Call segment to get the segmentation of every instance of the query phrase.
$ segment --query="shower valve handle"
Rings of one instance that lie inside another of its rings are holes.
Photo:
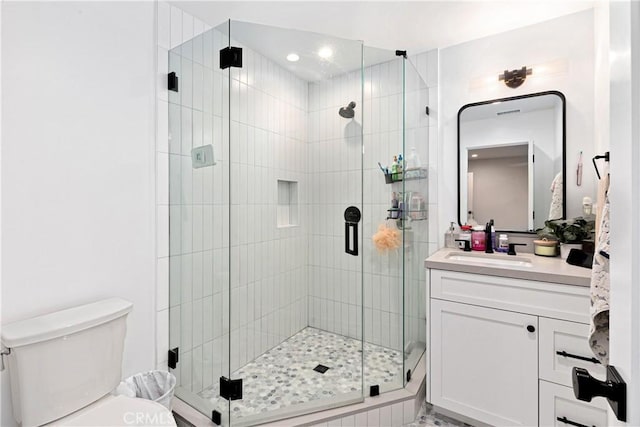
[[[356,206],[350,206],[344,211],[345,227],[345,253],[355,256],[358,256],[358,224],[361,218],[361,212]]]

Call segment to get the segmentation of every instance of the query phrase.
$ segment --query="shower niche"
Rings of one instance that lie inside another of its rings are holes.
[[[297,226],[298,224],[298,184],[296,181],[278,180],[277,183],[278,191],[277,224],[278,228]]]
[[[380,223],[385,221],[391,191],[380,178],[377,160],[417,147],[422,160],[428,156],[427,87],[410,60],[391,51],[366,47],[359,41],[229,20],[169,50],[168,65],[180,83],[178,90],[169,92],[169,228],[170,348],[178,348],[176,396],[222,425],[254,425],[364,401],[373,388],[383,393],[404,387],[425,349],[424,273],[421,262],[427,257],[428,221],[415,221],[411,230],[402,230],[403,245],[395,253],[379,254],[370,240]],[[352,205],[362,212],[358,235],[358,257],[345,253],[344,209]],[[411,190],[427,195],[426,180],[420,179]],[[194,160],[192,150],[200,147],[213,148]],[[394,188],[405,193],[405,182],[397,182]],[[197,167],[208,159],[216,159],[206,167]]]

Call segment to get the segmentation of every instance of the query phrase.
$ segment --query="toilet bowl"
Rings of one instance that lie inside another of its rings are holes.
[[[92,427],[121,426],[170,427],[175,427],[176,424],[171,412],[161,404],[148,400],[123,396],[116,396],[108,395],[94,403],[67,416],[46,425],[47,426],[67,427],[76,426]]]
[[[159,403],[144,399],[110,395],[122,380],[122,361],[126,331],[126,317],[133,308],[133,304],[118,297],[100,301],[20,321],[3,326],[1,335],[3,359],[6,363],[9,372],[14,419],[24,427],[49,425],[60,426],[176,426],[170,411]]]

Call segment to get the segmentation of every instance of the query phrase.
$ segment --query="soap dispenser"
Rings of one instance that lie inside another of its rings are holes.
[[[493,225],[494,223],[493,219],[492,219],[486,224],[485,229],[485,253],[494,253],[493,246],[494,246],[495,230]]]
[[[457,246],[455,236],[455,224],[454,222],[450,222],[450,226],[446,235],[445,242],[445,246],[448,248],[456,248]]]

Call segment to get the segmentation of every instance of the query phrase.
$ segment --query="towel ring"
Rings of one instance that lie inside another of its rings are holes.
[[[596,172],[598,179],[600,180],[601,178],[596,162],[597,159],[605,159],[606,162],[609,162],[610,158],[610,154],[611,153],[607,152],[603,155],[597,155],[592,158],[592,162]]]

